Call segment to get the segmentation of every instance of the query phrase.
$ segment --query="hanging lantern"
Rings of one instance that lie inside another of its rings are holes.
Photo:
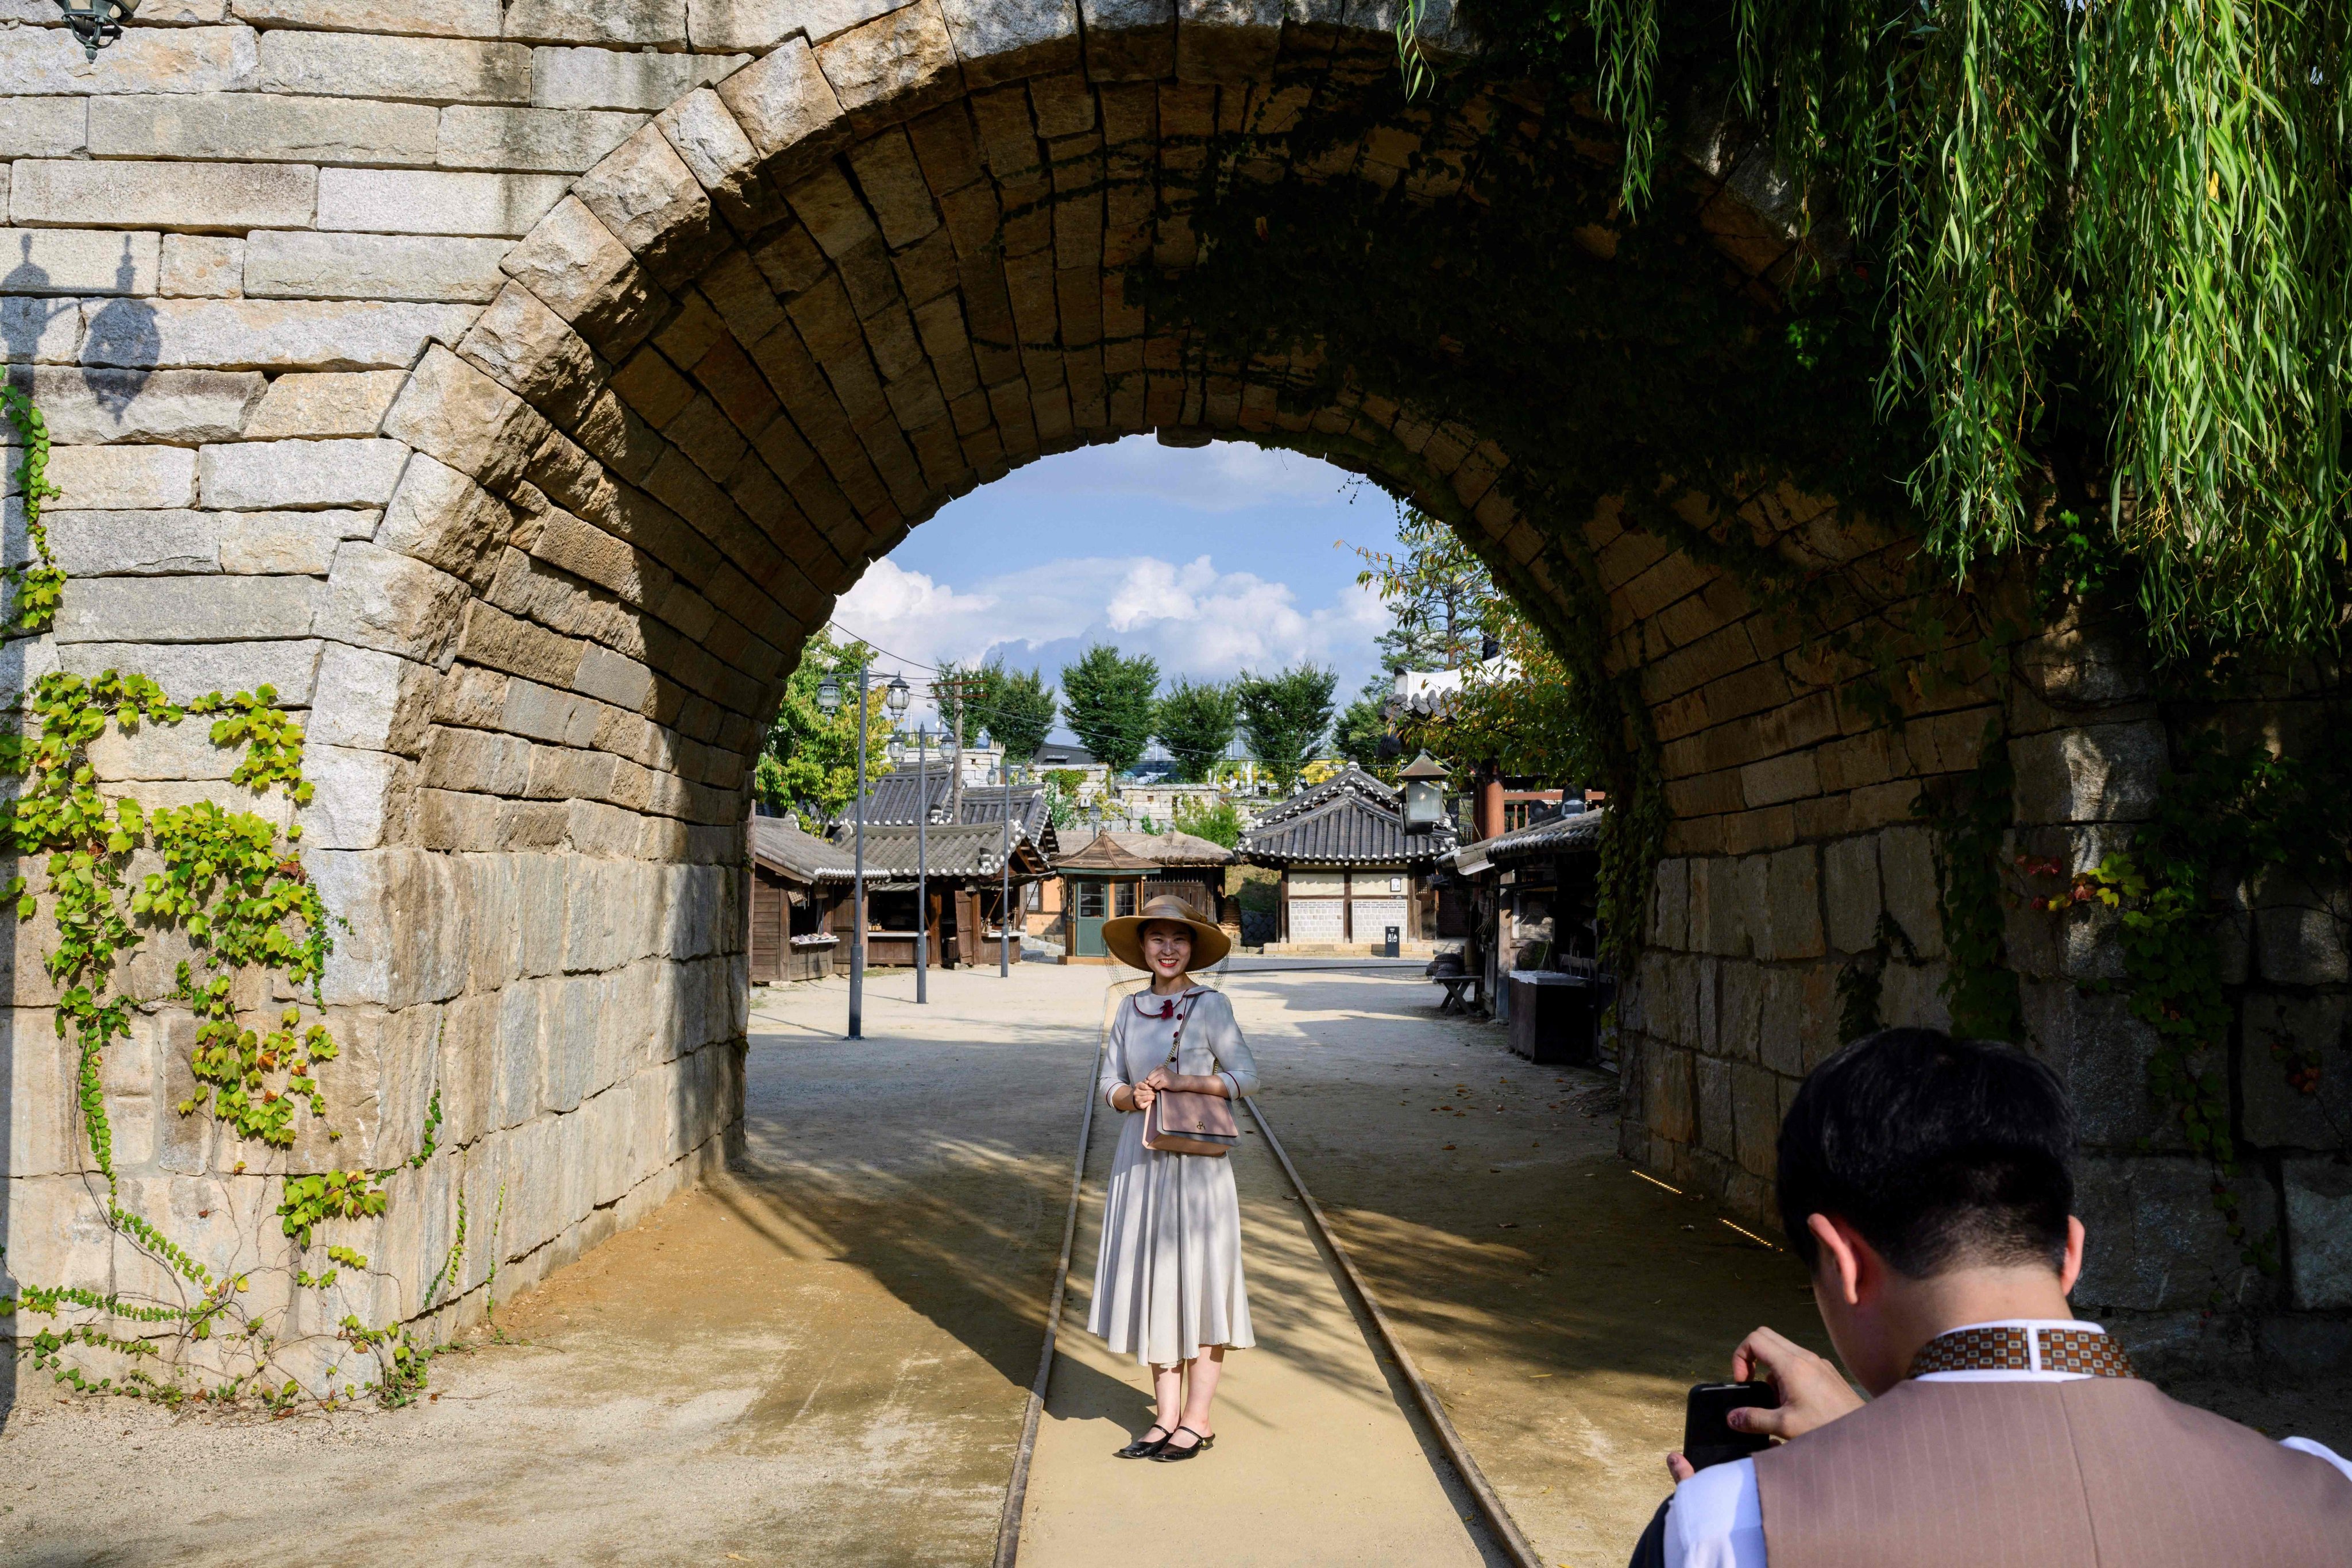
[[[1400,771],[1398,776],[1403,786],[1405,831],[1410,834],[1427,834],[1434,831],[1444,823],[1444,785],[1449,772],[1423,751],[1411,764]]]
[[[123,24],[134,12],[139,0],[88,0],[79,8],[68,0],[58,0],[70,31],[84,48],[88,58],[94,62],[99,50],[121,37]]]

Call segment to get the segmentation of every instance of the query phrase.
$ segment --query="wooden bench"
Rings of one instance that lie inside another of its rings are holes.
[[[1442,974],[1431,977],[1445,991],[1436,1011],[1441,1015],[1469,1012],[1472,1004],[1465,1000],[1465,992],[1479,984],[1481,976],[1465,973],[1454,974]]]

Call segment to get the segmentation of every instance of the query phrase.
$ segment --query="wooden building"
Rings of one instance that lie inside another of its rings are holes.
[[[1601,975],[1599,917],[1600,845],[1607,808],[1585,807],[1572,797],[1555,816],[1462,847],[1445,858],[1444,872],[1465,885],[1470,900],[1467,962],[1487,1005],[1497,1017],[1507,1017],[1508,992],[1505,981],[1512,972],[1532,970]]]
[[[750,826],[751,870],[749,952],[750,980],[756,984],[819,978],[833,972],[836,950],[845,939],[835,931],[835,909],[846,907],[853,873],[850,856],[827,840],[803,832],[793,817],[754,816]]]
[[[1399,793],[1352,764],[1320,784],[1308,788],[1273,807],[1242,836],[1238,854],[1248,862],[1281,870],[1276,942],[1298,946],[1366,948],[1382,943],[1390,929],[1397,930],[1401,942],[1422,942],[1435,934],[1435,909],[1428,877],[1439,858],[1455,847],[1451,831],[1407,834]]]
[[[996,785],[966,784],[957,791],[945,765],[919,777],[914,768],[905,767],[870,781],[864,803],[864,819],[868,829],[914,826],[918,816],[918,794],[922,794],[929,825],[996,825],[1011,810],[1013,838],[1027,837],[1050,861],[1059,850],[1058,838],[1050,819],[1046,788],[1039,784]],[[856,812],[855,806],[842,818],[845,826]]]
[[[1150,900],[1168,893],[1182,898],[1210,921],[1219,920],[1223,893],[1223,869],[1233,859],[1232,852],[1211,841],[1182,833],[1148,834],[1102,832],[1076,852],[1056,861],[1054,868],[1062,883],[1064,963],[1114,963],[1100,941],[1104,921],[1137,912]]]
[[[988,822],[927,826],[921,842],[923,879],[929,905],[928,963],[940,968],[994,961],[994,934],[1003,887],[1001,826]],[[913,826],[866,826],[864,848],[868,912],[866,961],[868,967],[913,966],[917,942],[918,834]],[[1011,883],[1016,913],[1026,884],[1051,872],[1038,847],[1016,828],[1011,837]],[[837,827],[832,847],[845,858],[854,854],[853,827]],[[835,929],[845,938],[855,922],[845,900],[836,912]]]

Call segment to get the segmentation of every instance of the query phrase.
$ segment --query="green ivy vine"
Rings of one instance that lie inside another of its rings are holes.
[[[12,602],[0,624],[0,637],[31,635],[48,629],[60,605],[65,576],[50,551],[41,513],[46,500],[62,493],[46,479],[51,444],[44,417],[26,393],[13,384],[0,383],[0,411],[16,431],[21,450],[19,487],[31,561],[0,568],[0,582],[10,591]]]
[[[324,1122],[330,1108],[314,1069],[339,1055],[320,990],[336,922],[301,864],[299,824],[281,831],[268,817],[205,802],[148,813],[129,795],[109,798],[87,753],[110,726],[124,734],[206,716],[213,745],[243,748],[229,782],[306,805],[313,793],[302,775],[303,733],[268,687],[177,702],[143,675],[110,670],[92,678],[58,671],[38,678],[5,713],[13,722],[0,740],[0,777],[19,781],[14,799],[0,805],[0,845],[39,876],[15,875],[0,891],[24,922],[47,909],[56,934],[41,967],[56,989],[55,1028],[77,1050],[76,1097],[92,1164],[104,1182],[106,1222],[183,1285],[177,1302],[28,1282],[0,1301],[0,1315],[27,1314],[57,1321],[19,1343],[24,1355],[69,1387],[161,1400],[257,1398],[276,1408],[317,1396],[270,1371],[277,1337],[265,1314],[243,1310],[249,1275],[217,1275],[121,1201],[101,1079],[104,1052],[129,1036],[140,1007],[163,1001],[187,1005],[199,1022],[189,1064],[196,1086],[178,1114],[209,1115],[239,1137],[283,1150],[296,1143],[300,1115]],[[34,635],[52,624],[64,584],[39,519],[49,441],[41,415],[19,388],[0,385],[0,405],[21,437],[20,482],[33,560],[5,573],[16,594],[5,636]],[[308,1252],[316,1225],[384,1214],[392,1172],[354,1168],[288,1177],[277,1215],[298,1251]],[[430,1352],[402,1326],[371,1329],[346,1316],[338,1337],[377,1369],[364,1384],[344,1383],[341,1396],[404,1404],[423,1386]],[[233,1340],[247,1351],[247,1370],[196,1385],[164,1367],[161,1344],[73,1315],[156,1326],[190,1341]],[[191,948],[166,996],[133,997],[120,988],[121,969],[132,950],[157,932],[177,932]],[[257,1027],[236,1002],[239,975],[268,972],[301,998]],[[324,1289],[369,1261],[351,1247],[330,1246],[327,1270],[292,1269],[297,1287]],[[129,1363],[119,1373],[92,1380],[65,1358],[73,1346],[112,1352]],[[441,1115],[437,1092],[430,1101],[420,1151],[403,1163],[420,1167],[434,1154]],[[455,1283],[463,1228],[444,1275]],[[133,879],[133,859],[144,857],[158,868]]]
[[[2017,863],[2027,879],[2060,888],[2031,898],[2030,908],[2056,915],[2078,909],[2111,911],[2121,935],[2123,979],[2088,983],[2092,991],[2121,990],[2133,1015],[2150,1028],[2158,1042],[2147,1067],[2149,1094],[2215,1173],[2214,1194],[2234,1240],[2248,1241],[2243,1260],[2271,1274],[2279,1269],[2274,1233],[2248,1240],[2235,1195],[2223,1184],[2242,1167],[2231,1121],[2227,1063],[2232,1016],[2215,926],[2230,913],[2225,883],[2249,883],[2290,864],[2313,869],[2320,881],[2340,883],[2352,870],[2352,826],[2341,805],[2352,785],[2352,740],[2339,721],[2321,725],[2303,755],[2280,755],[2259,744],[2233,752],[2210,730],[2192,736],[2184,746],[2184,765],[2163,779],[2152,821],[2138,829],[2132,845],[2071,876],[2062,862],[2021,856]],[[2273,1047],[2272,1062],[2293,1091],[2319,1106],[2324,1064],[2309,1047]]]

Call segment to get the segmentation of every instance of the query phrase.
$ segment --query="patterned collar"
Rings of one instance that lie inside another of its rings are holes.
[[[2125,1350],[2097,1324],[2073,1321],[2020,1321],[1969,1325],[1943,1333],[1920,1349],[1907,1373],[1914,1379],[1949,1381],[2059,1381],[2090,1377],[2135,1378],[2137,1374]]]
[[[1158,995],[1148,987],[1133,995],[1136,1011],[1142,1016],[1162,1019],[1171,1018],[1176,1015],[1178,1003],[1191,1000],[1206,992],[1209,988],[1196,984],[1175,995]]]

